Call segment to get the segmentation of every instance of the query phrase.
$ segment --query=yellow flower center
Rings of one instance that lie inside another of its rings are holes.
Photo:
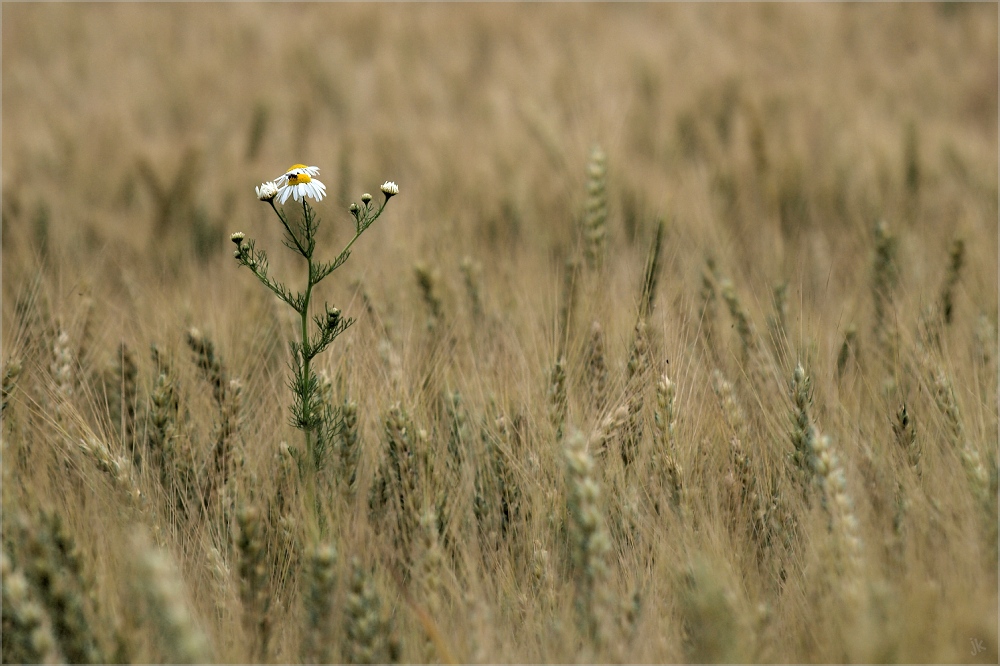
[[[304,172],[292,174],[291,172],[307,169],[307,165],[301,164],[294,164],[286,170],[287,181],[288,185],[294,185],[311,182],[311,176]]]

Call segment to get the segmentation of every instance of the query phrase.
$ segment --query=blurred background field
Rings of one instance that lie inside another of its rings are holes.
[[[996,4],[390,4],[4,3],[2,9],[2,203],[4,659],[45,655],[44,642],[8,643],[31,627],[55,626],[57,653],[110,660],[361,660],[351,557],[359,556],[382,606],[373,657],[409,661],[997,661],[996,531],[998,246],[998,21]],[[287,420],[289,312],[233,261],[229,234],[241,230],[269,251],[275,275],[300,288],[302,265],[280,246],[281,228],[252,188],[299,162],[322,168],[320,253],[332,258],[353,234],[348,205],[390,179],[401,189],[344,267],[320,286],[320,297],[359,321],[318,359],[336,405],[355,402],[359,465],[353,483],[331,462],[322,541],[334,547],[332,606],[321,618],[320,644],[308,642],[315,613],[314,538],[302,526],[296,476],[284,451],[302,442]],[[610,544],[602,593],[584,604],[602,626],[600,641],[578,615],[585,572],[573,526],[574,478],[562,452],[578,430],[589,444]],[[850,502],[795,487],[793,370],[800,363],[813,381],[812,419],[836,447]],[[402,409],[427,470],[410,508],[373,501]],[[162,551],[177,565],[171,588],[191,625],[167,630],[157,623],[155,594],[136,612],[132,591],[146,580],[141,565]],[[45,553],[75,551],[63,590],[78,590],[78,622],[60,621],[43,574]],[[217,404],[192,341],[211,340],[222,377],[239,381],[233,404]],[[170,455],[156,450],[164,376],[176,385]],[[676,430],[664,437],[660,380],[666,374],[676,387]],[[844,538],[837,526],[856,522],[861,549],[853,569],[836,558]],[[650,249],[662,228],[651,313],[640,312]],[[247,562],[248,515],[261,517],[259,577]],[[24,593],[34,599],[45,622],[8,615]],[[678,465],[685,498],[671,505],[667,457]],[[594,330],[603,343],[604,387],[595,395]],[[603,260],[588,261],[587,221],[607,208],[592,241]],[[903,404],[917,426],[915,440],[899,434]],[[234,459],[211,467],[224,438]]]

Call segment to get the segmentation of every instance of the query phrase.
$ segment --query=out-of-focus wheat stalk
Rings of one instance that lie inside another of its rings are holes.
[[[134,538],[133,547],[136,552],[137,579],[135,584],[140,595],[145,600],[147,617],[156,629],[166,662],[187,664],[208,663],[211,659],[212,649],[204,633],[199,629],[196,619],[192,617],[184,595],[182,582],[173,563],[167,554],[152,544],[147,537],[140,534]]]
[[[246,507],[238,513],[239,533],[237,547],[239,554],[240,595],[243,606],[243,621],[245,630],[252,642],[252,654],[259,663],[265,661],[268,656],[271,633],[270,600],[271,596],[268,590],[268,575],[262,521],[259,510],[254,507]]]
[[[607,223],[608,212],[607,203],[607,156],[601,148],[595,145],[591,150],[587,170],[587,196],[582,224],[586,259],[588,269],[594,271],[603,264],[606,251]]]
[[[574,432],[566,444],[565,457],[568,474],[569,498],[569,510],[572,532],[572,548],[576,589],[575,601],[582,635],[586,636],[595,650],[600,650],[611,640],[608,613],[609,576],[608,559],[611,545],[600,506],[601,492],[594,476],[594,461],[586,449],[586,441],[580,432]]]
[[[2,571],[2,599],[3,631],[2,644],[4,661],[10,663],[33,663],[56,664],[64,663],[65,659],[60,652],[54,637],[52,623],[42,606],[34,598],[25,575],[21,571],[15,570],[6,552],[0,552],[0,571]]]
[[[950,381],[943,370],[939,370],[934,374],[933,381],[934,397],[945,419],[949,443],[958,454],[967,477],[970,489],[975,499],[985,506],[990,502],[990,478],[978,452],[967,436],[956,398]]]
[[[346,601],[345,615],[347,642],[345,657],[347,663],[358,664],[399,663],[401,654],[401,645],[394,634],[390,623],[383,613],[382,600],[371,577],[365,570],[356,557],[351,562],[351,576]]]
[[[874,308],[872,330],[874,339],[885,359],[892,359],[895,349],[895,337],[890,328],[891,324],[894,292],[899,278],[899,271],[897,262],[898,242],[897,236],[891,235],[887,223],[881,219],[875,227],[875,255],[872,271],[872,296]]]
[[[321,545],[314,548],[307,559],[307,568],[306,572],[307,586],[304,602],[306,625],[301,651],[302,662],[323,664],[331,661],[331,646],[328,637],[332,615],[333,594],[335,581],[336,550],[330,545]]]

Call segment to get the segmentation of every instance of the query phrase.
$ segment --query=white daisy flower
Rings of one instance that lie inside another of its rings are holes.
[[[398,187],[395,182],[387,181],[381,186],[381,190],[386,197],[387,198],[396,195],[399,191]]]
[[[325,195],[325,185],[314,177],[319,174],[319,168],[315,166],[308,166],[301,164],[294,164],[284,174],[275,180],[275,184],[279,189],[277,201],[283,205],[291,195],[296,202],[307,196],[319,202]]]

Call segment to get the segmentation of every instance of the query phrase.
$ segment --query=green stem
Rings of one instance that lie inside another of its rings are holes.
[[[355,237],[347,244],[343,250],[342,249],[341,255],[349,250],[356,240],[360,237],[361,233],[359,232],[360,233],[356,233]]]
[[[317,470],[312,438],[310,404],[312,396],[308,394],[311,354],[309,349],[308,322],[309,305],[314,284],[312,278],[313,274],[312,255],[313,241],[308,222],[304,223],[306,233],[305,244],[308,249],[304,248],[293,235],[296,244],[307,261],[307,285],[304,295],[300,312],[301,330],[301,344],[300,353],[302,357],[301,372],[301,385],[306,393],[303,397],[303,408],[302,415],[304,423],[305,454],[308,459],[306,465],[305,494],[308,512],[315,519],[310,523],[314,531],[318,529],[318,523],[314,522],[318,518],[315,485]],[[305,198],[303,196],[303,216],[307,215]]]
[[[287,221],[284,216],[276,207],[272,199],[268,202],[282,223],[287,232],[292,239],[299,251],[302,255],[308,258],[308,254],[305,248],[303,248],[297,237],[290,228]],[[304,197],[302,202],[305,203]]]
[[[302,374],[301,379],[303,388],[308,386],[310,366],[310,355],[307,353],[309,341],[308,336],[308,308],[313,285],[310,281],[306,289],[300,314],[301,326],[302,346],[300,352],[302,356]],[[305,429],[306,445],[306,451],[312,461],[311,435],[311,431],[308,427]],[[310,421],[309,400],[303,399],[303,419],[307,425]],[[308,260],[310,273],[312,260]],[[304,399],[309,396],[303,396]]]
[[[312,289],[314,285],[313,280],[312,251],[313,241],[311,234],[307,205],[304,197],[302,198],[305,235],[305,243],[308,250],[302,253],[307,260],[307,284],[300,313],[301,323],[302,385],[305,390],[309,385],[311,355],[309,350],[308,323],[308,315]],[[306,446],[305,450],[310,459],[310,467],[313,473],[316,467],[311,438],[311,431],[308,425],[311,421],[310,406],[311,398],[308,394],[303,396],[303,419],[307,426],[304,430]]]
[[[372,218],[365,223],[352,239],[344,248],[341,253],[341,255],[349,251],[354,243],[362,234],[381,214],[387,203],[388,199],[386,199]]]

